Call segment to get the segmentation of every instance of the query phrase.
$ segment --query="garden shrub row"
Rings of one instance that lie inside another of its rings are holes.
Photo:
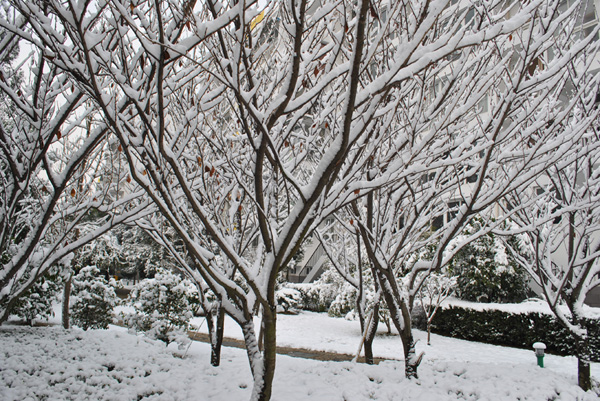
[[[532,349],[532,343],[539,341],[544,342],[547,347],[547,352],[563,355],[574,355],[574,341],[572,335],[553,316],[537,312],[517,313],[495,310],[477,310],[454,306],[438,310],[432,322],[432,332],[446,336],[468,340],[528,349]],[[593,362],[600,362],[600,319],[587,319],[587,326],[591,344]]]

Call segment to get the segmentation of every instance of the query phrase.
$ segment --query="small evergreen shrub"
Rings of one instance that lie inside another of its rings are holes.
[[[72,284],[72,301],[70,307],[70,317],[72,324],[80,327],[85,330],[90,329],[107,329],[109,324],[113,322],[113,310],[117,303],[117,297],[113,288],[100,273],[99,269],[95,266],[88,266],[81,269],[78,274],[73,277]]]
[[[514,259],[506,249],[502,241],[493,234],[489,233],[463,247],[453,258],[448,267],[449,274],[457,278],[456,297],[467,301],[491,303],[507,303],[520,302],[527,298],[529,291],[526,272]],[[478,230],[481,223],[475,218],[466,228],[463,235],[467,235]],[[511,237],[508,241],[518,250],[518,241],[516,237]],[[456,243],[460,243],[462,236],[458,236]]]
[[[168,344],[172,342],[183,344],[188,342],[186,331],[194,310],[199,308],[199,296],[196,288],[190,281],[179,276],[168,270],[157,270],[154,278],[143,280],[131,290],[129,301],[135,312],[131,314],[124,315],[124,320],[129,328],[139,332],[144,332],[148,337],[162,341]]]
[[[423,308],[420,304],[416,303],[413,308],[411,312],[411,323],[413,328],[425,331],[427,330],[427,323],[428,317]]]
[[[34,282],[32,286],[17,300],[10,313],[24,320],[29,324],[32,325],[36,319],[43,319],[48,320],[48,318],[54,315],[52,307],[54,302],[58,299],[58,295],[61,289],[62,284],[62,280],[59,274],[55,273],[47,273]]]

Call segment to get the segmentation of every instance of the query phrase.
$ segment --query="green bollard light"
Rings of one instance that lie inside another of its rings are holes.
[[[539,367],[543,368],[544,366],[544,361],[543,363],[545,348],[546,350],[546,345],[541,342],[537,342],[533,344],[534,351],[535,349],[535,354],[537,358],[537,363]]]

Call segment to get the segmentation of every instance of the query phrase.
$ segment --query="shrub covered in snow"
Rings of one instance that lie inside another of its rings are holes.
[[[519,266],[507,251],[501,240],[492,234],[488,234],[472,242],[461,249],[452,260],[448,268],[449,272],[457,278],[456,296],[462,299],[475,302],[519,302],[527,298],[528,289],[526,272]],[[479,222],[475,219],[466,229],[464,233],[466,235],[478,229]],[[456,243],[460,242],[462,236],[457,236]]]
[[[168,344],[172,342],[183,344],[188,342],[186,331],[188,327],[188,323],[195,309],[199,308],[199,296],[196,288],[191,282],[168,270],[158,270],[154,278],[142,280],[139,284],[134,287],[130,294],[130,302],[135,312],[124,316],[127,326],[134,330],[144,332],[148,337],[160,340]]]
[[[356,306],[356,300],[358,291],[350,284],[346,283],[345,285],[341,286],[340,290],[331,305],[328,311],[329,316],[336,317],[345,317],[349,312],[353,311]]]
[[[46,319],[54,315],[52,307],[53,303],[58,299],[58,295],[61,289],[62,284],[62,280],[59,274],[55,273],[48,273],[36,280],[33,284],[22,296],[18,298],[11,311],[12,314],[24,320],[29,324],[32,325],[35,319]]]
[[[296,308],[317,312],[326,312],[333,317],[343,317],[349,320],[355,320],[359,318],[356,312],[356,299],[358,295],[357,289],[347,282],[332,268],[325,271],[315,283],[303,283],[299,284],[291,283],[284,283],[277,294],[278,302],[284,302],[284,293],[289,290],[298,291],[300,299],[296,301]],[[367,312],[371,311],[375,300],[375,294],[372,290],[372,277],[370,273],[364,275],[365,284],[366,308]],[[388,331],[391,331],[391,324],[389,312],[385,303],[380,300],[379,317],[380,321],[387,325]],[[294,302],[290,298],[287,294],[285,302]]]
[[[334,277],[336,274],[329,270],[324,272],[318,280],[313,283],[303,283],[299,284],[291,283],[284,283],[281,288],[287,288],[299,291],[301,298],[302,309],[317,312],[323,312],[328,311],[332,303],[335,299],[343,283],[342,279]]]
[[[276,291],[276,296],[278,307],[278,312],[288,312],[300,309],[303,307],[302,300],[302,294],[299,290],[292,288],[288,288],[284,287]]]
[[[95,329],[106,329],[113,319],[113,310],[117,303],[117,297],[115,293],[113,285],[109,284],[96,266],[88,266],[81,269],[78,274],[73,277],[72,284],[72,300],[70,308],[70,316],[72,324],[76,325],[86,330],[90,328]]]
[[[574,356],[576,343],[571,333],[557,321],[555,317],[550,314],[533,311],[524,311],[516,313],[490,308],[479,310],[453,305],[439,309],[432,324],[431,331],[438,334],[473,341],[530,349],[534,342],[541,341],[547,344],[547,352]],[[593,361],[600,362],[600,319],[590,319],[585,322],[590,337],[591,357]]]

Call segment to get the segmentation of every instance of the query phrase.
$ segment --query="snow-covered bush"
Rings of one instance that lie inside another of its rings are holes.
[[[323,312],[328,311],[339,292],[343,282],[335,272],[331,269],[325,271],[318,280],[312,283],[284,283],[279,289],[287,288],[299,291],[301,298],[302,309],[317,312]]]
[[[328,303],[324,302],[321,298],[321,288],[315,285],[315,283],[285,283],[282,288],[288,288],[293,289],[299,291],[301,298],[302,309],[307,311],[322,312],[327,311],[330,303],[333,299]]]
[[[113,285],[109,284],[105,278],[100,273],[99,269],[95,266],[88,266],[81,269],[78,274],[73,277],[72,284],[72,300],[70,308],[70,317],[72,324],[76,325],[86,330],[90,328],[95,329],[106,329],[113,320],[113,310],[117,303],[117,297],[115,293]]]
[[[335,298],[330,307],[328,311],[329,316],[336,317],[343,317],[347,316],[349,312],[353,311],[356,306],[357,291],[354,287],[349,284],[344,284],[346,285],[342,286],[338,294]]]
[[[276,291],[276,295],[278,307],[278,312],[289,312],[303,308],[302,300],[302,294],[299,290],[291,288],[286,288],[284,287]]]
[[[59,274],[50,272],[39,278],[16,302],[11,310],[12,314],[24,320],[29,324],[32,325],[35,319],[43,319],[48,320],[48,318],[54,315],[52,307],[53,303],[58,299],[58,294],[62,286],[62,280]]]
[[[154,278],[142,280],[139,284],[134,287],[130,294],[130,304],[134,309],[134,313],[124,315],[124,319],[128,327],[136,331],[144,332],[148,337],[160,340],[168,344],[172,342],[184,344],[189,341],[186,334],[189,321],[195,309],[199,308],[199,297],[196,287],[189,281],[170,271],[159,269],[156,273]]]
[[[526,272],[519,266],[507,251],[502,241],[493,234],[487,234],[465,246],[457,253],[450,263],[448,269],[451,275],[456,276],[457,280],[456,293],[457,297],[465,300],[477,302],[519,302],[527,298],[528,289]],[[464,233],[466,235],[478,229],[479,222],[475,219],[466,229]],[[459,235],[457,242],[461,240]]]

